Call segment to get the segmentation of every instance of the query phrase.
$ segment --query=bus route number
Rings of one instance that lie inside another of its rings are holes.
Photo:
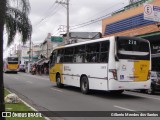
[[[137,43],[137,42],[133,40],[129,40],[129,44],[132,45],[136,45]]]

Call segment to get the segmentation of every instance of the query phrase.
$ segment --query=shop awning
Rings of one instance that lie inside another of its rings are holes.
[[[47,59],[43,59],[42,61],[37,64],[39,65],[43,65],[44,63],[48,63],[49,60]]]
[[[144,38],[156,36],[159,36],[160,34],[160,32],[154,32],[152,33],[146,34],[138,36],[136,37]]]
[[[49,61],[50,60],[45,60],[44,63],[48,63]]]

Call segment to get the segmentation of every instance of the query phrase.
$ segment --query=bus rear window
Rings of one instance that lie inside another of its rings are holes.
[[[117,54],[119,59],[143,59],[141,60],[145,59],[149,59],[150,57],[150,50],[149,43],[146,41],[142,39],[143,40],[139,39],[132,39],[134,38],[129,39],[128,37],[123,37],[118,39],[117,40]]]
[[[18,58],[16,57],[8,57],[8,62],[11,62],[9,61],[13,62],[17,62],[18,60]]]
[[[18,64],[18,60],[17,62],[8,62],[8,64]]]

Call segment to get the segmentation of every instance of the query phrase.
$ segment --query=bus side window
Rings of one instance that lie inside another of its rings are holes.
[[[50,66],[53,66],[55,64],[57,56],[57,50],[54,50],[51,55],[50,58]]]
[[[73,58],[73,62],[76,63],[83,63],[84,62],[85,54],[86,50],[85,52],[85,45],[79,45],[81,46],[76,46],[75,49]]]
[[[64,63],[72,63],[73,61],[73,57],[74,47],[67,47],[69,48],[65,48],[64,57]]]
[[[63,60],[64,56],[63,58],[64,54],[64,49],[59,49],[57,53],[56,63],[63,63]]]
[[[49,62],[50,67],[52,65],[52,61],[53,53],[51,53],[50,59]]]
[[[86,47],[86,62],[96,63],[99,62],[99,56],[100,44],[98,43],[91,43],[93,44],[88,44]]]
[[[101,42],[101,46],[100,50],[101,48],[100,53],[100,62],[104,63],[108,63],[109,49],[109,41],[104,41],[106,42]]]

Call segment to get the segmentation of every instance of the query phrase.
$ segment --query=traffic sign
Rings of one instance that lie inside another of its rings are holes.
[[[144,4],[144,19],[153,21],[160,22],[160,6],[155,6],[151,4]]]

